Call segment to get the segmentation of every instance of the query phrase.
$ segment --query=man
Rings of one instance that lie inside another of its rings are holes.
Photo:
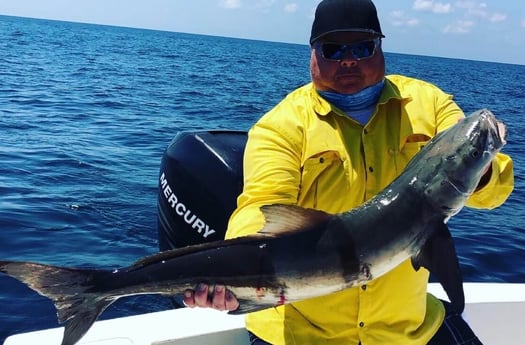
[[[255,233],[263,227],[264,219],[259,208],[268,204],[295,204],[332,213],[342,212],[358,206],[378,193],[403,171],[408,162],[430,138],[461,120],[465,116],[449,95],[429,83],[401,76],[385,76],[385,63],[381,45],[382,33],[375,7],[370,0],[324,0],[317,7],[310,38],[312,82],[294,91],[258,121],[250,131],[245,153],[244,175],[245,181],[243,193],[238,197],[238,207],[231,217],[226,237],[231,238]],[[247,314],[246,323],[253,344],[441,344],[481,344],[460,316],[447,310],[440,300],[426,293],[428,270],[415,271],[408,260],[395,269],[365,285],[325,296]],[[513,183],[512,162],[508,156],[499,153],[467,204],[472,208],[493,208],[501,205],[512,191]],[[185,303],[190,306],[207,306],[222,310],[235,310],[239,302],[222,286],[216,286],[211,297],[207,297],[210,287],[201,283],[194,291],[186,291]]]

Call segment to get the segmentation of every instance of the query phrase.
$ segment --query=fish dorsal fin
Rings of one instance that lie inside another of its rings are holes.
[[[328,213],[321,211],[307,208],[303,208],[295,205],[274,204],[262,206],[261,209],[266,221],[264,227],[259,232],[259,234],[270,236],[272,236],[300,231],[307,229],[326,221],[331,217]]]
[[[241,244],[250,241],[255,238],[262,237],[258,234],[255,234],[226,240],[221,240],[201,243],[179,248],[176,248],[156,253],[142,258],[135,262],[130,266],[125,269],[129,271],[141,268],[149,265],[158,263],[158,262],[170,260],[187,255],[200,252],[211,249],[215,249],[222,246]]]

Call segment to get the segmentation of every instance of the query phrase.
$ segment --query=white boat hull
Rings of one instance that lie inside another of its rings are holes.
[[[248,345],[249,341],[244,326],[244,315],[234,316],[210,309],[194,309],[184,308],[101,321],[97,321],[85,336],[79,341],[78,345],[150,345],[154,344],[171,345]],[[465,283],[466,305],[464,316],[485,345],[498,344],[523,345],[525,337],[525,284],[473,283]],[[29,344],[56,345],[61,343],[63,328],[52,329],[19,334],[8,337],[3,345],[25,345]],[[440,298],[446,299],[446,295],[439,284],[431,283],[428,291]]]

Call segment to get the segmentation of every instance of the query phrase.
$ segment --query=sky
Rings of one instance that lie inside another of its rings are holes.
[[[312,20],[318,0],[132,0],[0,0],[0,14],[25,17],[40,18],[161,30],[292,43],[308,44]],[[440,0],[375,0],[383,32],[386,37],[383,41],[383,49],[388,52],[510,63],[525,65],[525,0],[460,0],[456,1]]]

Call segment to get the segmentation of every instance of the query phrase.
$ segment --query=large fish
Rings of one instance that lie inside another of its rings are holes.
[[[459,212],[489,166],[493,158],[505,143],[505,128],[489,110],[480,110],[433,138],[411,161],[403,173],[378,195],[361,206],[344,213],[332,215],[319,211],[287,205],[273,205],[261,207],[266,219],[266,226],[255,235],[167,251],[141,259],[129,267],[116,270],[99,270],[68,268],[25,262],[0,261],[0,271],[23,282],[36,291],[54,301],[59,321],[66,323],[62,345],[73,345],[84,335],[104,309],[120,297],[139,294],[177,294],[202,282],[226,285],[240,301],[240,308],[234,313],[244,313],[322,295],[363,284],[388,272],[410,257],[416,270],[424,266],[439,279],[456,309],[461,312],[465,306],[460,270],[452,239],[446,224],[449,218]]]

